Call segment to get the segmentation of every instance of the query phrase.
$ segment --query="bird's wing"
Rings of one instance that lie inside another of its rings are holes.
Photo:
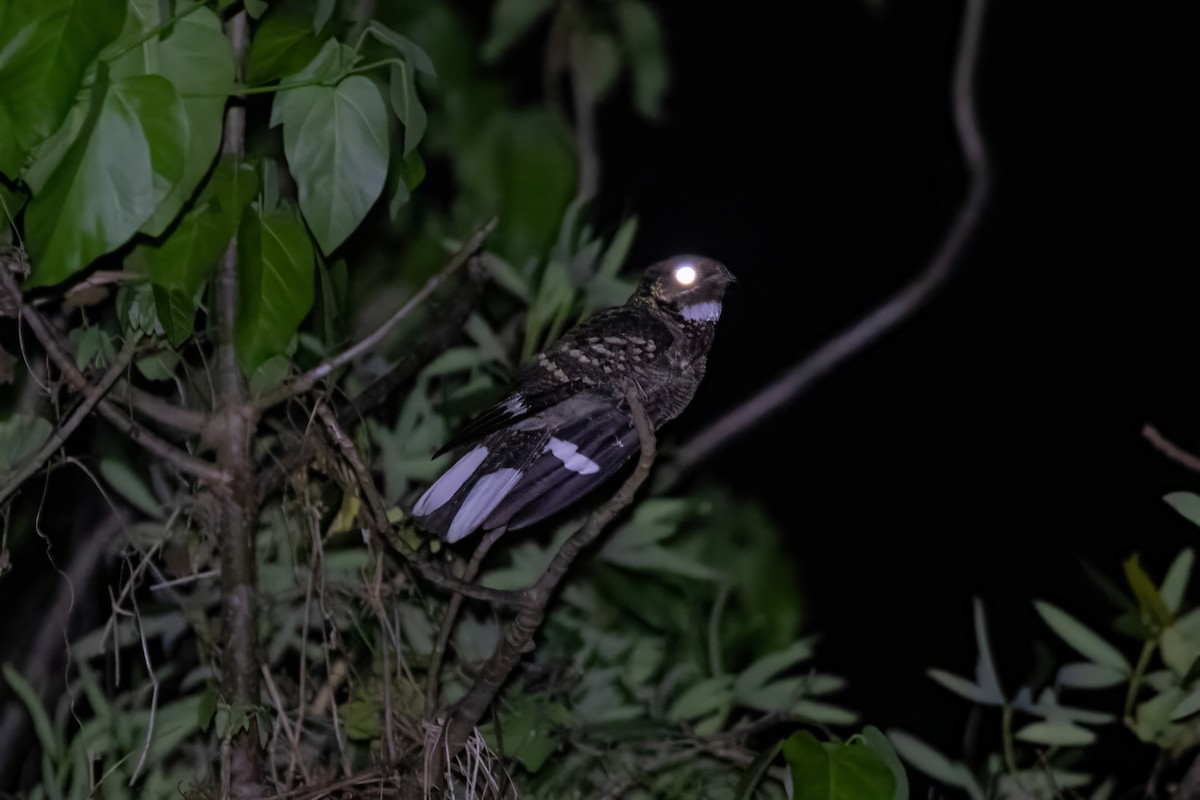
[[[491,512],[483,523],[485,530],[498,528],[517,529],[534,524],[558,512],[593,490],[614,474],[632,457],[639,453],[638,435],[628,412],[610,404],[556,429],[543,448],[543,452],[526,466],[522,478]]]
[[[560,510],[610,477],[637,451],[637,434],[627,410],[607,393],[582,392],[512,427],[491,433],[460,457],[419,499],[412,510],[423,528],[454,542],[478,529],[517,528],[530,525]]]
[[[472,419],[456,432],[435,452],[433,457],[482,440],[490,434],[508,427],[526,418],[540,413],[586,388],[580,381],[574,381],[532,390],[512,391],[504,398]]]

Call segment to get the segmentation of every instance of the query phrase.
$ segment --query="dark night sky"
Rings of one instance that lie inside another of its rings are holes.
[[[1197,260],[1196,11],[1192,3],[991,3],[976,96],[996,175],[985,222],[950,283],[920,315],[724,452],[708,472],[764,500],[790,540],[808,596],[808,627],[825,632],[820,664],[853,679],[847,699],[881,726],[899,725],[954,750],[967,709],[922,675],[932,665],[969,675],[975,658],[969,606],[973,595],[985,600],[1008,688],[1031,668],[1034,636],[1049,639],[1028,601],[1045,597],[1101,628],[1110,609],[1083,575],[1081,556],[1118,578],[1121,559],[1136,551],[1158,577],[1179,548],[1200,538],[1160,500],[1165,491],[1200,486],[1200,480],[1163,461],[1138,435],[1146,420],[1199,451],[1200,264]],[[961,197],[964,179],[950,119],[949,79],[959,23],[956,2],[891,2],[880,16],[851,0],[799,4],[753,3],[674,3],[663,8],[677,70],[667,124],[654,126],[605,117],[606,188],[642,218],[635,263],[689,250],[720,257],[737,275],[701,396],[672,433],[679,438],[767,381],[922,268]]]

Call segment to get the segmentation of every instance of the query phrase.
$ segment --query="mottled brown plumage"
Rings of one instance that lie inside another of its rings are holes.
[[[630,387],[637,389],[656,429],[679,414],[691,400],[704,374],[724,291],[733,277],[722,264],[702,257],[680,256],[650,266],[626,305],[594,314],[521,368],[510,395],[467,425],[438,452],[473,445],[417,502],[413,511],[421,526],[455,541],[476,529],[517,528],[531,524],[567,506],[607,478],[637,452],[637,434],[624,396]]]

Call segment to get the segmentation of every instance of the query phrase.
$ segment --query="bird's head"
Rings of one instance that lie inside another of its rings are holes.
[[[707,257],[685,255],[674,257],[658,262],[647,269],[638,287],[637,295],[644,299],[672,310],[693,321],[714,321],[719,317],[722,299],[728,285],[735,281],[731,272],[721,263]]]

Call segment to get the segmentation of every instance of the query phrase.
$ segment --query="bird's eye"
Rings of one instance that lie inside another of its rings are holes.
[[[694,267],[688,263],[675,268],[674,275],[676,281],[682,285],[691,285],[696,279],[697,273]]]

